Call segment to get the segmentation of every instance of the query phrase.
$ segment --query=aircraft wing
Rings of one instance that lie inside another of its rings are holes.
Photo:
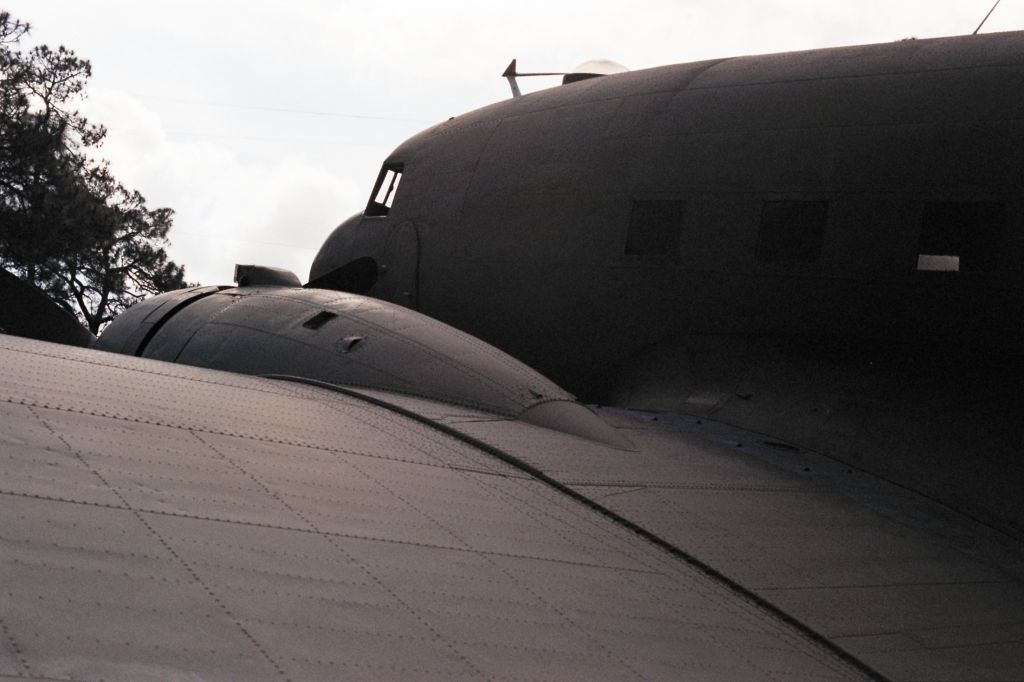
[[[1004,679],[1024,676],[1023,553],[1018,543],[915,495],[821,457],[715,424],[615,410],[601,414],[638,446],[634,453],[464,407],[379,391],[355,394],[0,335],[0,679],[488,679]]]

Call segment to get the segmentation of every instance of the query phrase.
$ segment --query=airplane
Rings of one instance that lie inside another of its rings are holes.
[[[384,162],[365,209],[331,233],[312,264],[308,283],[272,267],[237,266],[234,286],[196,287],[147,299],[113,321],[97,340],[84,337],[13,278],[0,277],[3,306],[0,342],[0,505],[0,679],[783,679],[999,680],[1024,678],[1024,509],[1021,504],[1021,368],[1024,254],[1024,31],[733,58],[628,72],[569,74],[561,86],[518,96],[448,120],[404,142]]]

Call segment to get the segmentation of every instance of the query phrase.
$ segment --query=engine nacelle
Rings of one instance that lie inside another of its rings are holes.
[[[97,342],[97,349],[172,362],[254,375],[286,375],[344,386],[386,390],[447,402],[517,419],[628,449],[630,444],[571,395],[523,363],[472,336],[412,310],[365,296],[329,290],[281,286],[204,287],[179,290],[150,298],[129,309],[108,326]]]

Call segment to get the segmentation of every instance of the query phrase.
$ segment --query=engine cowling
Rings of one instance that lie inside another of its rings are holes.
[[[96,344],[100,350],[253,375],[286,375],[339,385],[392,391],[438,400],[521,420],[627,449],[628,442],[568,393],[531,368],[478,339],[431,318],[398,305],[360,295],[330,290],[279,286],[211,287],[185,289],[153,297],[131,308],[109,325]]]

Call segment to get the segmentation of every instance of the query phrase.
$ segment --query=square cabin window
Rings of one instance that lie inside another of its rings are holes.
[[[962,271],[991,271],[996,269],[999,245],[1005,218],[1005,208],[1002,203],[986,202],[933,202],[925,204],[922,216],[922,226],[918,252],[917,271],[957,272]]]
[[[676,253],[684,212],[685,202],[677,200],[634,200],[626,239],[625,254],[647,256],[666,256]]]
[[[370,200],[365,210],[364,214],[368,216],[386,216],[393,204],[401,179],[404,168],[402,164],[385,164],[382,168],[374,187]]]
[[[757,247],[757,261],[764,263],[790,263],[813,264],[820,260],[828,211],[828,201],[789,201],[768,201],[763,204]]]

